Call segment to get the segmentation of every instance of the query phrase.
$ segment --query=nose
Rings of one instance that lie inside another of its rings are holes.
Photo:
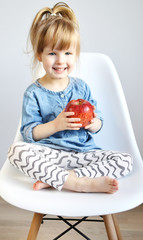
[[[65,62],[65,58],[64,54],[61,53],[57,55],[56,63],[61,65],[62,64]]]

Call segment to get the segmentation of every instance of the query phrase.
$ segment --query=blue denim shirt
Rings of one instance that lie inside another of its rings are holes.
[[[94,141],[93,134],[83,128],[79,130],[66,130],[58,132],[46,138],[39,141],[34,141],[32,134],[32,129],[36,126],[54,120],[61,112],[66,106],[69,101],[73,99],[84,99],[88,101],[96,107],[95,112],[97,112],[99,118],[102,120],[101,112],[97,109],[97,102],[92,98],[90,89],[86,83],[82,80],[77,78],[70,77],[69,85],[67,87],[64,91],[56,92],[49,90],[45,88],[40,84],[38,80],[27,88],[24,94],[23,103],[22,116],[22,120],[21,133],[25,142],[40,144],[48,146],[52,148],[59,149],[73,150],[79,152],[86,152],[95,149],[101,149],[96,145]]]

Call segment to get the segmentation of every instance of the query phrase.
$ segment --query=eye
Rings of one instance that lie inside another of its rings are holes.
[[[56,54],[54,52],[50,52],[49,55],[52,56]]]
[[[70,52],[65,52],[65,55],[72,55],[72,53]]]

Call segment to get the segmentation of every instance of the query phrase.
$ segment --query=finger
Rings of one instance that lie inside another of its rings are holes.
[[[71,128],[67,130],[74,130],[72,131],[76,130],[80,130],[80,128]]]
[[[86,127],[85,125],[85,129],[87,129],[91,127],[92,123],[90,125],[89,123]]]
[[[90,127],[90,123],[89,125],[85,126],[85,129],[88,129]]]
[[[94,119],[93,118],[90,122],[90,124],[94,123]]]
[[[68,116],[72,116],[76,113],[72,112],[65,112],[65,116],[68,117]]]
[[[74,122],[75,123],[76,122],[80,122],[80,118],[67,118],[67,122],[71,123]]]
[[[69,129],[75,129],[83,127],[82,126],[82,124],[76,124],[78,123],[74,124],[76,123],[72,123],[68,124],[68,126]]]

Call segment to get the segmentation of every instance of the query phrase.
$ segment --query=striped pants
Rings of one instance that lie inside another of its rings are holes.
[[[114,151],[96,150],[88,152],[79,152],[60,150],[53,149],[46,146],[38,145],[29,143],[21,142],[15,142],[10,148],[8,153],[8,157],[11,164],[22,172],[26,175],[30,177],[48,184],[56,189],[61,190],[68,176],[70,170],[74,170],[78,178],[79,177],[85,177],[93,178],[103,176],[108,176],[114,178],[119,178],[124,176],[131,172],[133,164],[131,156],[127,153],[118,152]]]

